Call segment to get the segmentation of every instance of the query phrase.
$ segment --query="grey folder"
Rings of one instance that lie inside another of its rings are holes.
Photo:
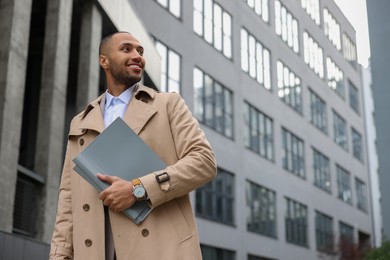
[[[73,160],[75,164],[74,170],[91,184],[100,192],[110,185],[102,181],[97,178],[96,174],[99,173],[116,176],[129,181],[159,170],[165,169],[166,165],[152,149],[146,145],[143,140],[119,117],[109,126],[87,147],[76,157]],[[152,209],[146,201],[138,201],[130,208],[123,211],[134,223],[139,224],[145,219]]]

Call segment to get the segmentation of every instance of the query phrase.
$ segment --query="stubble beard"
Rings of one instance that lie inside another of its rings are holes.
[[[132,86],[141,80],[141,76],[137,76],[131,75],[129,71],[126,70],[126,68],[122,67],[118,64],[114,63],[111,62],[109,66],[110,66],[110,70],[113,78],[120,84],[123,84],[127,86],[127,87],[131,87]]]

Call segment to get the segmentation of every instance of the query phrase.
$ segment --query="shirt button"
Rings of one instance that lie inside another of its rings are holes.
[[[92,240],[88,239],[85,240],[85,244],[88,248],[89,247],[92,245]]]
[[[83,146],[85,141],[84,140],[82,137],[79,141],[79,143],[82,147]]]
[[[84,212],[85,211],[89,211],[90,207],[88,204],[84,204],[83,207]]]
[[[149,234],[149,230],[147,229],[143,229],[142,231],[142,235],[145,237],[147,237]]]

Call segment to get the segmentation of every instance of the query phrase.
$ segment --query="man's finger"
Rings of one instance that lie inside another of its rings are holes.
[[[114,177],[112,176],[106,175],[99,173],[97,173],[97,177],[101,180],[107,183],[112,184],[113,180],[114,182]]]

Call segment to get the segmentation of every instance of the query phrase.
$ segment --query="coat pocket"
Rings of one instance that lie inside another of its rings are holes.
[[[191,229],[182,211],[182,210],[175,199],[167,203],[166,202],[166,207],[164,207],[170,222],[177,234],[179,238],[179,243],[182,243],[189,239],[193,236]]]

